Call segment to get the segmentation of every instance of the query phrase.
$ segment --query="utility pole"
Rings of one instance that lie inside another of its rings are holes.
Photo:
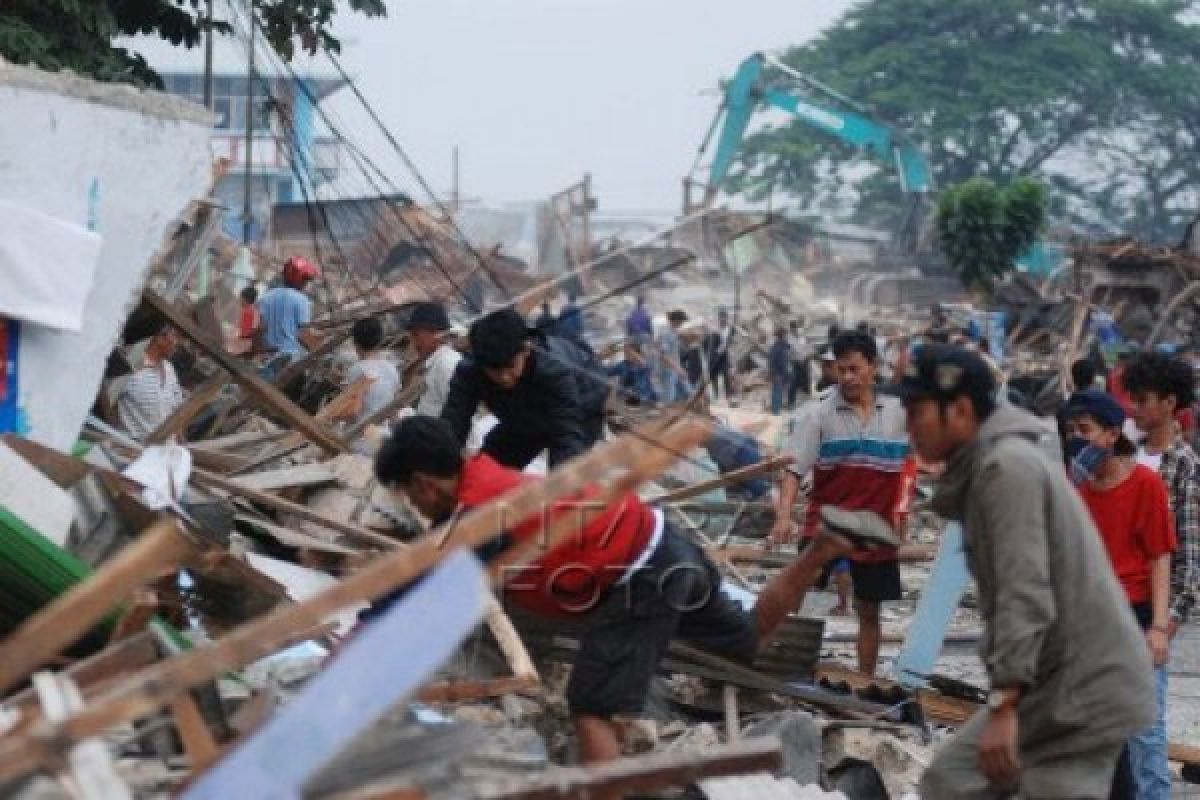
[[[250,246],[252,224],[253,164],[254,93],[255,49],[255,41],[256,29],[253,5],[247,2],[248,29],[248,60],[246,86],[246,101],[245,108],[246,120],[244,154],[245,167],[244,176],[243,239],[243,246]]]
[[[213,99],[213,0],[206,0],[205,30],[204,77],[203,95],[205,107],[211,112],[214,110]]]
[[[452,152],[452,185],[451,208],[456,215],[460,210],[460,188],[459,157],[459,147],[455,145]]]

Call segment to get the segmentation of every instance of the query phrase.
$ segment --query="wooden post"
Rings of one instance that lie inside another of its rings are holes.
[[[375,599],[425,574],[458,548],[475,548],[495,538],[516,520],[541,519],[546,506],[577,494],[584,487],[608,478],[591,499],[596,503],[580,511],[555,517],[545,528],[490,571],[500,579],[510,574],[506,568],[524,566],[546,547],[553,547],[604,512],[604,506],[665,469],[679,453],[696,446],[712,434],[711,422],[687,418],[675,425],[656,424],[607,442],[553,470],[543,481],[525,483],[506,495],[464,514],[461,518],[414,541],[410,547],[381,557],[351,576],[306,601],[278,608],[241,626],[212,643],[181,653],[131,676],[62,723],[40,722],[24,735],[0,738],[0,780],[21,775],[54,755],[53,747],[66,747],[73,741],[158,710],[179,694],[272,653],[298,631],[313,628],[331,614],[354,604]]]
[[[731,745],[741,740],[737,698],[738,690],[736,686],[731,684],[725,684],[723,688],[723,700],[727,740]]]
[[[143,300],[161,314],[186,337],[229,373],[252,397],[283,417],[295,428],[324,450],[331,453],[342,453],[348,450],[345,444],[293,403],[275,387],[258,376],[253,370],[237,357],[226,352],[222,346],[214,342],[206,335],[185,315],[153,291],[147,290],[143,292]]]
[[[194,544],[180,531],[174,519],[165,518],[155,524],[101,566],[92,574],[29,618],[0,644],[0,692],[9,689],[89,631],[110,611],[136,589],[157,577],[162,570],[176,565],[194,550]]]

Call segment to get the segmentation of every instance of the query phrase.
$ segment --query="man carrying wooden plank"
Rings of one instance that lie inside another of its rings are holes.
[[[837,534],[825,528],[802,557],[786,567],[763,589],[752,611],[721,584],[720,574],[698,545],[674,530],[661,513],[630,493],[605,507],[604,511],[553,550],[540,550],[531,565],[505,574],[506,598],[532,614],[581,619],[585,629],[566,693],[584,762],[611,761],[621,754],[614,716],[641,712],[654,673],[671,640],[677,637],[729,658],[748,664],[788,614],[798,608],[827,561],[861,546],[895,542],[885,523],[871,527],[860,518],[838,519],[829,508],[825,526],[837,525]],[[447,523],[458,515],[505,494],[535,478],[503,466],[485,453],[464,460],[456,433],[442,420],[419,415],[401,421],[376,458],[376,474],[381,484],[406,496],[409,502],[437,525]],[[507,533],[479,553],[486,560],[506,564],[509,553],[540,545],[531,539],[541,527],[543,513],[507,523]],[[588,508],[590,490],[545,510],[553,520]]]
[[[946,464],[932,504],[939,514],[962,524],[966,562],[977,584],[979,607],[985,626],[980,652],[991,683],[988,708],[973,716],[937,754],[921,780],[920,795],[925,800],[989,798],[1108,798],[1120,748],[1129,737],[1147,727],[1155,717],[1155,695],[1147,648],[1117,584],[1100,539],[1057,456],[1057,433],[1041,420],[1008,404],[997,404],[995,381],[987,365],[975,354],[947,345],[924,345],[896,387],[906,407],[907,427],[918,455],[927,462]]]

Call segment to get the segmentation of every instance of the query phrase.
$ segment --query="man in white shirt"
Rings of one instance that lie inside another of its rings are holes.
[[[439,416],[447,400],[450,382],[463,355],[446,342],[446,332],[451,328],[446,310],[442,304],[435,302],[423,302],[415,305],[408,320],[407,329],[418,357],[424,364],[423,370],[424,390],[416,406],[417,413],[425,415]]]
[[[150,339],[144,351],[143,366],[129,377],[118,393],[116,403],[117,414],[122,427],[137,441],[142,441],[160,425],[183,401],[183,394],[174,369],[169,360],[177,345],[177,334],[173,328],[163,322],[161,327]]]
[[[366,377],[370,382],[368,388],[359,396],[360,400],[351,411],[355,422],[361,422],[385,407],[393,400],[400,386],[400,376],[394,364],[386,358],[381,349],[384,334],[381,322],[376,317],[368,317],[355,322],[352,329],[352,339],[359,359],[347,372],[346,383],[352,385]]]

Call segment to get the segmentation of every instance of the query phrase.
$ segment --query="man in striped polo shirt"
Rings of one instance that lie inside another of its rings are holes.
[[[818,534],[820,508],[827,504],[851,511],[873,511],[893,524],[901,540],[917,471],[905,427],[905,411],[898,399],[878,394],[875,383],[878,354],[874,338],[858,331],[844,331],[835,338],[832,349],[836,362],[837,387],[831,394],[799,411],[791,422],[787,447],[794,459],[783,480],[771,540],[777,545],[795,541],[791,515],[803,477],[812,470],[812,489],[803,524],[802,537],[807,542]],[[876,672],[881,635],[880,604],[902,598],[897,552],[895,548],[880,548],[871,552],[855,553],[850,562],[859,627],[857,645],[859,671],[871,676]]]

